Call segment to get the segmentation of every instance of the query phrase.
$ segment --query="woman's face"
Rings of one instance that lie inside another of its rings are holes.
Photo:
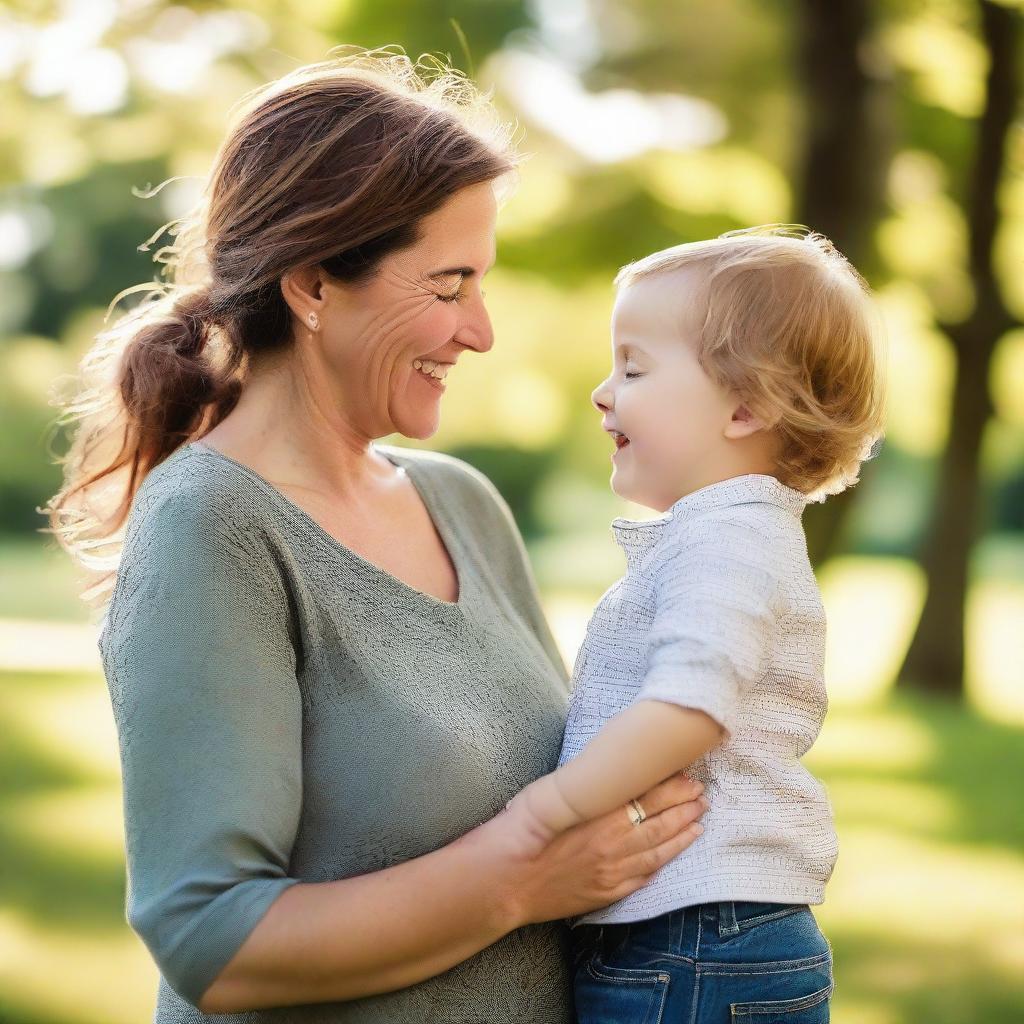
[[[323,286],[318,345],[339,413],[355,433],[371,439],[398,432],[411,438],[428,438],[438,429],[446,375],[459,373],[455,363],[469,350],[482,353],[492,348],[493,334],[480,283],[495,260],[495,226],[497,207],[492,184],[484,183],[464,188],[420,223],[420,237],[413,245],[386,257],[370,279],[353,285],[328,280]]]

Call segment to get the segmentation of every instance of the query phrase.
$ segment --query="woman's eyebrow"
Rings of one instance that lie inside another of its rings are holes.
[[[475,270],[470,267],[454,267],[431,273],[427,276],[432,279],[436,278],[459,275],[469,277],[475,275]]]
[[[457,267],[453,267],[433,272],[428,275],[429,279],[451,276],[460,275],[468,278],[476,275],[477,271],[473,267],[467,266],[461,266]],[[493,262],[484,273],[485,276],[493,266]]]

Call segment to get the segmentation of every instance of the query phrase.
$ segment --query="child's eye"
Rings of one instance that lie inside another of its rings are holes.
[[[631,379],[637,377],[641,375],[638,371],[627,371],[624,375],[626,379]]]

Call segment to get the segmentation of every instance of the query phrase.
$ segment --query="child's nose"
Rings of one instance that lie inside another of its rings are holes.
[[[612,402],[611,390],[608,386],[608,380],[606,379],[596,387],[592,393],[591,398],[593,405],[602,413],[607,411],[611,408]]]

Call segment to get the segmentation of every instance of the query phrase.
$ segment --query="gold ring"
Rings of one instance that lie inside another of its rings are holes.
[[[628,802],[627,809],[631,822],[635,826],[639,826],[645,820],[647,816],[638,800],[633,799]]]

